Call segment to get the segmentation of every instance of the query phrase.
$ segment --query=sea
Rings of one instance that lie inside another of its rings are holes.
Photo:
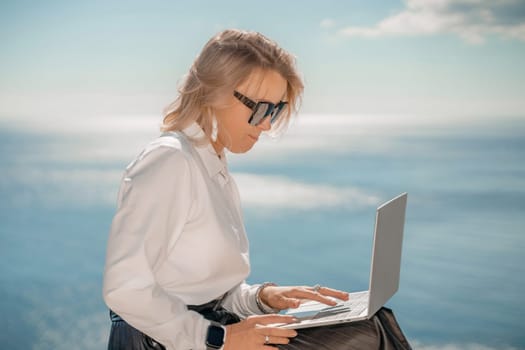
[[[285,133],[261,138],[252,151],[241,155],[228,154],[229,168],[241,192],[245,223],[250,242],[252,271],[248,283],[272,281],[282,285],[322,285],[349,291],[367,290],[373,230],[376,206],[404,191],[409,194],[403,248],[400,289],[387,303],[414,349],[478,350],[525,349],[525,327],[521,319],[525,312],[525,117],[418,118],[396,115],[342,115],[300,114]],[[0,120],[0,349],[105,349],[111,324],[101,294],[107,236],[116,205],[116,196],[122,171],[147,142],[158,135],[159,116],[118,116],[83,118],[17,118],[5,115]]]

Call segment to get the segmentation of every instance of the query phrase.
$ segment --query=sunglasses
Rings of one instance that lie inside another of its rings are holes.
[[[234,96],[247,107],[253,111],[251,115],[248,120],[248,123],[251,125],[256,126],[260,124],[268,117],[270,117],[270,123],[273,124],[277,121],[282,112],[285,108],[288,102],[282,101],[276,104],[270,102],[262,101],[256,102],[247,97],[239,92],[234,90]]]

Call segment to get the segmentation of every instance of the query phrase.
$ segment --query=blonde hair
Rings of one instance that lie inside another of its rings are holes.
[[[211,134],[213,110],[224,97],[233,94],[233,90],[247,79],[251,73],[258,69],[263,71],[272,70],[280,74],[287,82],[286,99],[288,106],[276,123],[276,128],[272,127],[272,131],[285,129],[292,115],[298,111],[304,86],[295,66],[295,58],[276,43],[260,33],[230,29],[219,33],[209,40],[193,63],[179,89],[179,94],[175,101],[167,107],[161,130],[166,131],[182,130],[193,122],[197,122],[209,138]]]

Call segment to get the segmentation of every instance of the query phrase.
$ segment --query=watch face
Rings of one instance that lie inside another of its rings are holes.
[[[214,325],[210,325],[208,328],[206,340],[206,345],[210,347],[218,349],[223,346],[224,340],[224,334],[225,332],[223,328],[219,326]]]

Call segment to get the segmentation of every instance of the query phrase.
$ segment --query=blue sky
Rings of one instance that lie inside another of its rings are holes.
[[[34,118],[36,114],[50,118],[57,115],[70,115],[159,114],[175,95],[177,83],[207,40],[219,30],[231,27],[260,31],[296,55],[306,83],[303,113],[408,115],[417,118],[449,118],[525,116],[525,6],[520,0],[498,0],[316,1],[275,1],[255,2],[231,0],[223,1],[99,1],[79,2],[57,0],[41,2],[7,0],[0,3],[0,38],[2,45],[0,62],[0,119]]]

